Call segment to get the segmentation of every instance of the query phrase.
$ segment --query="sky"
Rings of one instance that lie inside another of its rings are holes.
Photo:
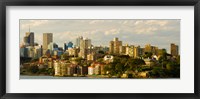
[[[25,20],[21,19],[20,22],[20,45],[23,41],[23,37],[25,36],[25,32],[29,32],[29,25],[30,27],[30,31],[35,33],[34,34],[35,38],[35,42],[36,42],[42,45],[43,41],[43,33],[53,33],[53,42],[54,42],[60,46],[58,47],[63,47],[63,44],[72,41],[75,45],[75,41],[77,37],[82,36],[85,38],[87,38],[91,39],[93,45],[96,46],[109,46],[109,42],[115,37],[118,37],[120,41],[122,41],[123,45],[127,44],[132,45],[139,45],[143,48],[146,44],[150,44],[153,46],[158,46],[159,48],[163,48],[167,49],[168,53],[170,50],[170,43],[174,43],[180,46],[180,24],[181,20],[177,19],[167,19],[160,20],[153,19],[155,20],[131,19],[127,19],[129,20],[123,19],[108,20],[104,19],[100,20],[93,19],[89,20],[83,19],[84,20],[79,19],[59,20],[29,20],[25,19]]]

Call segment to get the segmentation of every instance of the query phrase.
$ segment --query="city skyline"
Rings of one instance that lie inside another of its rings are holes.
[[[24,30],[23,42],[20,46],[20,75],[35,75],[39,76],[44,75],[49,76],[94,78],[137,78],[180,78],[180,56],[179,52],[180,34],[180,20],[61,20],[44,20],[29,20],[33,23],[25,24],[25,23],[20,26],[20,30],[28,26],[28,32]],[[33,25],[34,29],[29,25]],[[21,20],[23,24],[24,20]]]
[[[42,45],[43,43],[43,33],[53,33],[53,41],[61,47],[63,47],[63,44],[72,41],[75,45],[75,41],[77,37],[82,36],[85,38],[89,38],[94,46],[109,46],[109,41],[113,39],[114,37],[118,37],[122,42],[123,40],[123,45],[127,44],[132,45],[139,45],[143,48],[146,44],[150,44],[154,46],[158,46],[160,48],[166,48],[168,53],[169,51],[170,53],[170,43],[174,43],[180,46],[180,20],[20,20],[20,43],[24,42],[23,41],[24,34],[29,31],[29,25],[30,27],[30,32],[34,32],[35,34],[35,42],[36,42]],[[49,28],[52,27],[54,28]]]

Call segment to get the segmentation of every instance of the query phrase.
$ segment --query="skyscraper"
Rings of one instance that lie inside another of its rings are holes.
[[[135,46],[134,49],[134,58],[138,58],[141,54],[140,53],[140,46]]]
[[[73,43],[72,42],[68,42],[68,46],[67,44],[68,48],[72,48],[73,47]]]
[[[65,52],[68,48],[67,44],[65,42],[64,44],[64,50]]]
[[[38,46],[34,46],[34,57],[37,58],[41,57],[42,55],[42,49],[41,45],[36,45]]]
[[[27,46],[29,46],[29,38],[25,36],[23,40],[24,40],[24,44]]]
[[[147,52],[152,52],[152,46],[150,44],[146,44],[148,45],[145,45],[144,51]]]
[[[43,33],[43,54],[46,53],[47,49],[48,51],[48,46],[52,41],[53,43],[53,34],[51,33]]]
[[[88,55],[87,51],[90,46],[91,48],[92,43],[91,45],[91,39],[85,38],[87,39],[80,39],[80,51],[79,56],[83,58],[87,58],[87,53]]]
[[[110,54],[121,54],[119,53],[120,51],[120,46],[122,46],[122,41],[119,41],[118,38],[114,38],[112,42],[111,40],[109,46],[111,47],[109,48],[110,50],[109,49]]]
[[[75,45],[76,47],[80,47],[80,41],[84,39],[83,38],[81,35],[80,37],[76,38],[76,42]]]
[[[171,43],[171,55],[174,56],[178,56],[178,45],[176,45],[173,43]]]
[[[120,49],[119,50],[121,55],[125,55],[126,53],[126,46],[120,46]]]
[[[26,32],[26,34],[24,38],[24,41],[25,45],[34,46],[34,32]]]
[[[58,45],[56,43],[50,42],[48,45],[48,49],[51,55],[53,55],[53,50],[56,48],[58,48]]]
[[[135,49],[134,45],[130,45],[128,50],[128,54],[130,57],[134,57],[134,47]]]
[[[112,54],[114,53],[114,41],[110,41],[109,48],[109,53]]]

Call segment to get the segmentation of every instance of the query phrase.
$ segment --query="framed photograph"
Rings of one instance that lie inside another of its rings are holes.
[[[0,70],[1,70],[0,79],[1,99],[8,99],[12,98],[16,99],[26,98],[24,99],[39,98],[50,98],[54,99],[73,98],[77,99],[82,98],[103,98],[107,99],[114,98],[120,99],[124,98],[149,99],[163,99],[167,98],[178,99],[191,99],[200,98],[200,91],[199,78],[200,74],[199,61],[199,29],[200,5],[199,1],[185,0],[165,0],[161,1],[157,0],[126,0],[122,1],[116,0],[99,1],[87,0],[43,0],[37,1],[31,0],[27,1],[23,0],[5,0],[0,2],[0,31],[0,41],[1,51]]]

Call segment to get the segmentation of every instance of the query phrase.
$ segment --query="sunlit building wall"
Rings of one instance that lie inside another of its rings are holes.
[[[114,38],[113,41],[110,41],[109,48],[110,49],[109,52],[111,54],[120,54],[120,46],[122,46],[122,41],[119,41],[118,38]]]
[[[24,41],[25,45],[27,42],[29,46],[34,46],[34,32],[26,32],[26,36],[24,37]]]
[[[171,43],[171,55],[174,56],[178,56],[178,45],[176,45],[173,43]]]
[[[43,53],[45,54],[48,49],[48,45],[52,42],[53,42],[53,34],[51,33],[43,33]]]

